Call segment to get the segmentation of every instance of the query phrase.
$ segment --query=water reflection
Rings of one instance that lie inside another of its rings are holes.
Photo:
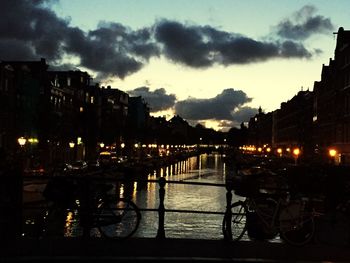
[[[192,157],[185,161],[181,161],[167,167],[158,169],[149,175],[148,179],[153,180],[160,177],[164,177],[170,181],[188,181],[195,182],[224,183],[227,172],[230,172],[224,163],[221,155],[211,155],[203,154],[203,155]],[[168,183],[165,187],[165,209],[171,209],[224,212],[226,205],[226,191],[224,187],[203,186],[183,184],[174,184]],[[165,229],[167,237],[178,238],[192,238],[215,239],[221,239],[222,235],[221,231],[222,215],[183,213],[167,212],[165,216]],[[146,188],[137,189],[134,201],[141,208],[158,208],[159,203],[158,196],[158,190],[159,188],[157,183],[147,183]],[[158,214],[155,212],[149,212],[145,211],[142,215],[142,220],[139,229],[135,235],[139,237],[155,237],[158,229]]]
[[[139,208],[157,209],[159,205],[158,193],[159,187],[157,182],[151,182],[143,181],[141,179],[155,180],[160,177],[164,177],[169,181],[183,181],[217,183],[224,183],[226,175],[231,170],[225,164],[221,155],[218,154],[214,155],[203,154],[203,155],[192,157],[184,161],[180,161],[174,164],[156,170],[150,173],[147,178],[138,178],[142,181],[117,183],[115,186],[116,195],[121,197],[130,196]],[[226,191],[225,187],[220,187],[167,183],[165,186],[165,208],[170,209],[224,212],[226,207]],[[223,215],[214,214],[202,214],[167,212],[165,215],[165,231],[166,237],[173,238],[223,239],[221,228]],[[136,237],[148,237],[152,238],[156,236],[158,228],[158,213],[154,211],[142,211],[142,219],[138,230],[135,234]],[[73,236],[77,233],[76,216],[73,212],[67,215],[65,230],[65,236]]]

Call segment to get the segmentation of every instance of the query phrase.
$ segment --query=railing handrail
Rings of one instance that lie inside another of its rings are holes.
[[[24,179],[35,180],[41,179],[44,181],[49,180],[55,178],[62,178],[82,180],[87,179],[87,180],[111,182],[136,182],[159,183],[159,204],[158,208],[138,208],[142,211],[149,211],[158,212],[158,229],[156,238],[160,238],[161,239],[165,238],[164,218],[166,213],[182,213],[205,214],[223,215],[226,213],[223,211],[215,211],[183,209],[171,209],[165,208],[164,202],[165,192],[165,184],[182,184],[202,186],[219,187],[227,187],[226,183],[195,182],[180,180],[181,181],[173,180],[168,180],[164,177],[160,177],[156,179],[148,179],[117,177],[118,176],[113,177],[103,176],[101,172],[94,172],[96,173],[80,174],[71,174],[59,176],[35,175],[25,176]],[[35,207],[26,205],[24,208],[29,208],[33,209]]]

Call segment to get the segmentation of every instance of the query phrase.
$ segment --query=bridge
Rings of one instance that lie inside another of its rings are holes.
[[[258,241],[247,241],[233,242],[226,240],[175,239],[166,237],[164,230],[164,212],[182,212],[164,208],[164,183],[191,183],[189,182],[173,182],[160,179],[153,182],[160,184],[159,194],[161,198],[160,207],[156,209],[159,214],[158,231],[156,238],[132,238],[122,241],[99,238],[91,238],[37,237],[18,237],[1,238],[0,255],[0,262],[41,262],[46,261],[63,262],[81,262],[85,261],[106,262],[112,261],[129,262],[141,261],[152,262],[156,261],[167,262],[206,262],[210,261],[219,262],[229,261],[234,262],[350,262],[349,240],[343,244],[312,243],[301,247],[296,247],[280,242]],[[228,191],[227,202],[231,204],[232,192]],[[221,187],[226,186],[221,184],[209,184],[215,187]],[[7,228],[3,223],[2,228]]]
[[[274,243],[265,241],[257,242],[248,241],[232,242],[221,240],[169,239],[145,238],[133,238],[122,241],[112,241],[107,239],[53,238],[49,239],[19,239],[8,242],[2,246],[0,258],[0,262],[140,262],[138,261],[147,262],[350,262],[350,250],[345,246],[328,246],[321,244],[313,244],[301,247],[295,247],[281,243]]]

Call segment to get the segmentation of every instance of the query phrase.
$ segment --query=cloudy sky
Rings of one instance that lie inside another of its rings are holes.
[[[171,117],[176,113],[193,124],[198,123],[217,129],[226,129],[247,120],[256,113],[259,106],[266,112],[278,109],[281,102],[289,100],[300,90],[313,89],[313,82],[320,79],[322,64],[327,64],[334,53],[336,32],[340,26],[350,30],[350,1],[344,0],[329,1],[251,0],[107,0],[0,0],[0,60],[24,60],[46,58],[52,69],[78,69],[89,72],[100,85],[110,85],[134,96],[142,96],[150,106],[153,115]]]

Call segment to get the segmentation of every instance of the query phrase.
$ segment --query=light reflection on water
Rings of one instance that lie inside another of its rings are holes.
[[[211,155],[203,154],[203,155],[190,158],[184,161],[180,161],[167,167],[161,168],[149,174],[147,180],[154,180],[165,176],[166,180],[173,181],[216,183],[224,183],[226,175],[231,172],[230,167],[223,162],[223,158],[220,154]],[[224,212],[226,207],[226,191],[225,187],[195,185],[183,184],[173,184],[169,183],[165,185],[165,199],[164,204],[166,209]],[[169,238],[219,239],[223,238],[221,227],[222,223],[223,215],[219,214],[201,214],[187,213],[167,212],[165,215],[165,235]],[[158,193],[159,187],[158,183],[152,182],[133,182],[119,184],[117,192],[121,197],[125,195],[130,196],[139,208],[157,209],[159,205],[159,200]],[[138,229],[134,236],[137,237],[148,237],[152,238],[157,235],[158,225],[158,213],[153,211],[142,211],[142,218]],[[68,214],[65,229],[65,236],[77,236],[81,230],[77,225],[76,214]]]
[[[170,184],[165,185],[165,199],[164,203],[166,209],[190,210],[203,211],[224,212],[226,205],[226,192],[225,187],[208,186],[181,184]],[[224,183],[226,175],[229,171],[224,163],[221,155],[209,155],[205,154],[198,157],[192,157],[185,161],[182,161],[165,168],[161,168],[148,176],[148,179],[155,179],[162,176],[171,181],[184,181],[214,183]],[[211,214],[199,214],[187,213],[167,212],[165,215],[165,231],[166,237],[175,238],[223,239],[221,228],[223,215]],[[138,189],[134,200],[140,208],[158,208],[159,203],[158,194],[158,184],[154,183],[147,183],[147,187]],[[156,237],[158,226],[158,216],[157,212],[143,212],[140,227],[134,236],[141,237]]]

